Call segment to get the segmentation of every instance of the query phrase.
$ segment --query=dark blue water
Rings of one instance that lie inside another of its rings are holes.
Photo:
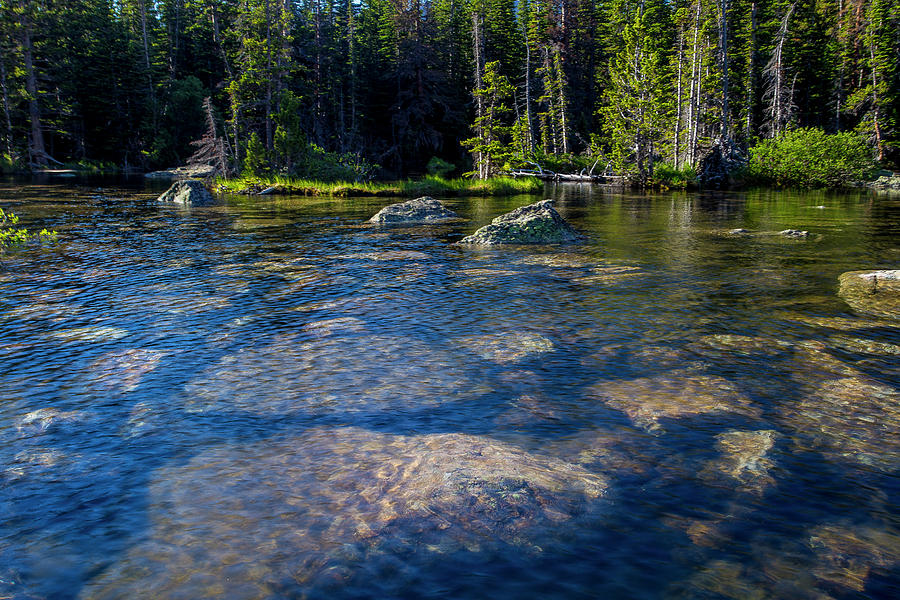
[[[229,199],[214,207],[180,209],[153,203],[157,190],[97,184],[0,185],[0,206],[19,214],[25,226],[58,230],[57,245],[4,253],[0,264],[0,598],[892,598],[900,596],[898,507],[900,442],[900,319],[853,309],[836,294],[841,272],[900,266],[900,198],[869,195],[773,192],[638,195],[577,186],[548,189],[560,212],[590,240],[575,247],[476,249],[452,244],[495,216],[539,197],[446,200],[467,221],[449,226],[382,229],[365,223],[388,199]],[[790,228],[809,231],[806,239],[788,239],[777,232]]]

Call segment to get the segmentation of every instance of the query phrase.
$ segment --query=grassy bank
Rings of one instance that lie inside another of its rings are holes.
[[[216,192],[242,194],[256,194],[273,187],[271,194],[350,197],[359,196],[386,196],[397,197],[442,196],[446,197],[465,196],[495,196],[540,193],[544,184],[539,180],[532,178],[514,178],[501,177],[485,180],[477,180],[464,178],[448,179],[432,176],[423,179],[394,182],[357,183],[347,182],[328,182],[294,179],[286,177],[244,177],[236,179],[217,179],[214,186]]]

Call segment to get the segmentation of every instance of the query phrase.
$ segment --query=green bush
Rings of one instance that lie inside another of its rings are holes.
[[[343,153],[329,152],[311,142],[306,148],[304,156],[292,175],[329,182],[340,181],[360,182],[370,180],[378,166],[370,163],[361,155],[351,152]]]
[[[436,156],[433,156],[428,162],[426,169],[429,175],[445,178],[456,169],[456,166],[451,163]]]
[[[12,157],[8,154],[4,153],[0,155],[0,174],[12,174],[21,172],[26,170],[22,162],[17,158]]]
[[[256,132],[253,132],[247,142],[245,149],[245,156],[243,162],[243,175],[248,176],[260,176],[268,172],[268,166],[265,149],[259,136]]]
[[[861,136],[851,132],[828,134],[818,128],[802,128],[784,132],[774,139],[762,141],[750,150],[750,159],[744,175],[748,182],[789,187],[818,188],[839,187],[848,184],[852,181],[867,179],[875,169],[875,163],[870,150]]]
[[[25,228],[18,227],[19,218],[14,213],[6,212],[0,207],[0,251],[10,247],[24,244],[30,241],[36,241],[40,243],[48,243],[56,240],[57,234],[55,231],[41,230],[38,234],[34,235],[30,234]]]
[[[695,185],[697,181],[697,174],[693,167],[689,166],[678,169],[675,166],[668,163],[655,164],[652,185],[664,188],[678,188],[685,189]]]

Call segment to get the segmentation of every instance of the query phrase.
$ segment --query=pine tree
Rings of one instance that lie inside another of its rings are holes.
[[[508,103],[514,92],[514,87],[506,76],[500,73],[500,61],[492,61],[485,64],[481,87],[475,90],[474,94],[483,101],[484,111],[482,115],[476,118],[473,127],[475,136],[462,142],[463,146],[469,148],[475,162],[473,174],[480,179],[486,179],[496,175],[516,157],[515,148],[510,139],[513,129],[508,120],[508,116],[512,111]]]
[[[657,154],[664,154],[667,135],[671,128],[672,110],[670,80],[671,68],[666,56],[667,44],[665,37],[660,35],[667,18],[664,2],[648,3],[624,26],[621,48],[614,58],[610,71],[610,84],[605,93],[605,107],[601,110],[609,141],[612,157],[619,170],[634,171],[640,181],[652,178]]]

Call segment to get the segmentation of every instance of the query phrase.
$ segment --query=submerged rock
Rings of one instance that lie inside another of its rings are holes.
[[[48,337],[55,340],[67,342],[76,342],[78,341],[89,342],[114,341],[125,337],[130,334],[128,331],[120,328],[109,326],[89,326],[62,330],[50,333]]]
[[[816,555],[816,563],[812,570],[814,577],[830,584],[860,592],[865,589],[867,580],[872,570],[880,570],[888,572],[900,562],[900,535],[890,530],[871,527],[851,527],[830,524],[817,527],[811,531],[808,543]]]
[[[409,413],[433,409],[443,404],[481,396],[489,390],[486,386],[471,379],[455,358],[423,341],[406,337],[364,334],[363,323],[354,319],[314,323],[308,330],[295,335],[280,336],[267,345],[248,347],[225,357],[187,384],[184,408],[191,412],[246,412],[255,414],[280,415],[304,411],[311,415],[366,411],[405,411]]]
[[[16,427],[20,434],[29,436],[43,433],[51,429],[55,429],[62,426],[82,423],[86,419],[86,414],[80,411],[62,411],[54,407],[48,407],[29,412],[16,422]]]
[[[469,336],[457,338],[452,341],[458,346],[470,349],[484,359],[504,364],[516,362],[538,355],[553,351],[555,347],[550,340],[536,333],[519,332]]]
[[[734,334],[713,334],[700,337],[698,341],[689,345],[691,351],[706,358],[720,359],[735,355],[740,356],[762,356],[771,358],[794,348],[792,343],[772,338],[760,336],[749,336]]]
[[[839,276],[839,295],[855,310],[873,315],[900,318],[900,270],[873,270],[871,271],[857,271],[845,272]]]
[[[408,559],[415,553],[447,554],[504,543],[532,550],[540,535],[552,535],[559,523],[583,513],[590,503],[606,493],[607,480],[582,468],[553,458],[542,457],[487,438],[454,433],[415,436],[387,435],[357,428],[311,429],[300,436],[243,446],[222,447],[203,452],[188,462],[157,471],[150,486],[149,535],[84,590],[83,598],[252,598],[319,597],[334,581],[366,576],[395,564],[398,554]],[[392,569],[391,576],[402,578],[416,576]]]
[[[358,333],[365,331],[366,327],[365,321],[354,317],[339,317],[335,318],[327,319],[309,322],[301,328],[301,331],[312,335],[319,338],[327,337],[335,334]]]
[[[785,421],[796,430],[796,443],[815,450],[835,459],[859,463],[887,472],[895,470],[900,459],[900,390],[860,377],[845,377],[840,379],[826,381],[813,389],[798,402],[787,405],[783,413]]]
[[[114,351],[105,354],[92,363],[89,377],[91,388],[99,392],[130,392],[136,389],[145,375],[155,370],[161,360],[172,352],[150,349],[136,348],[122,351]]]
[[[829,342],[836,347],[846,351],[869,354],[887,356],[900,356],[900,345],[862,338],[840,335],[829,337]]]
[[[475,233],[460,240],[458,244],[486,245],[505,244],[541,244],[570,243],[579,241],[584,238],[566,222],[552,206],[553,201],[549,199],[516,209],[509,213],[496,217],[490,224],[478,229]]]
[[[760,493],[768,486],[774,484],[774,479],[767,473],[774,463],[766,456],[775,443],[776,432],[772,430],[762,430],[760,431],[730,431],[717,435],[717,448],[721,454],[721,458],[707,463],[700,473],[701,479],[712,480],[723,478],[737,482],[741,490]]]
[[[412,200],[387,206],[382,209],[368,220],[372,223],[397,225],[406,224],[443,223],[460,219],[455,212],[444,207],[442,203],[431,197],[426,196]]]
[[[685,582],[681,583],[676,587],[683,589],[678,592],[668,593],[667,597],[676,599],[685,598],[698,599],[712,598],[734,600],[765,600],[771,597],[763,585],[747,576],[743,564],[724,560],[714,560],[706,564]]]
[[[780,235],[785,237],[797,239],[805,239],[809,237],[809,232],[804,230],[787,229],[779,232]]]
[[[589,275],[573,278],[571,282],[587,285],[601,284],[601,285],[618,283],[636,276],[641,276],[647,274],[640,267],[621,265],[605,265],[592,269]]]
[[[677,375],[619,381],[604,382],[589,389],[589,395],[626,414],[635,425],[651,432],[663,431],[659,420],[711,413],[731,413],[754,417],[760,416],[760,410],[753,405],[749,397],[743,394],[729,381],[717,376],[687,374],[683,376]]]
[[[213,203],[215,199],[202,181],[194,179],[178,180],[165,192],[156,200],[159,202],[171,203],[183,205],[199,205]]]

